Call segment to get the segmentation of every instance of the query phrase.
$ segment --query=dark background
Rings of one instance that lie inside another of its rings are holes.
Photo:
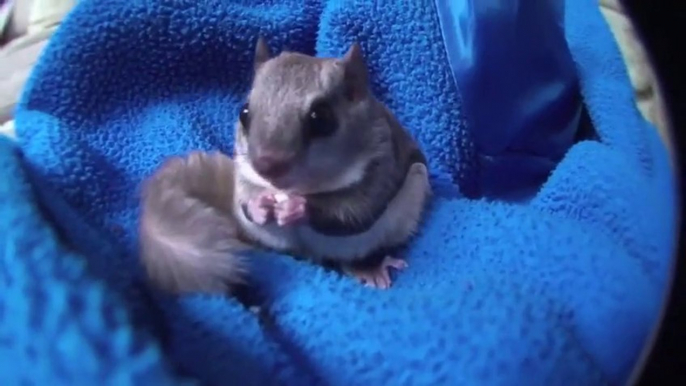
[[[641,37],[651,58],[659,79],[669,113],[678,161],[680,168],[678,172],[682,192],[683,192],[684,163],[684,135],[686,131],[686,91],[685,87],[686,57],[686,0],[623,0],[625,7]],[[668,306],[654,346],[650,355],[642,365],[643,371],[638,379],[638,385],[686,385],[686,269],[684,237],[682,235],[677,258],[676,272]],[[680,195],[681,205],[681,225],[684,224],[684,193]],[[682,225],[680,234],[684,233]]]

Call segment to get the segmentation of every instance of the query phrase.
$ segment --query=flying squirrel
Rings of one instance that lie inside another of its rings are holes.
[[[150,280],[156,287],[171,293],[196,292],[225,293],[244,282],[247,272],[244,252],[260,247],[301,256],[322,264],[333,264],[368,286],[385,289],[391,286],[389,268],[404,269],[407,263],[389,253],[405,244],[416,233],[431,191],[425,157],[416,143],[384,104],[370,92],[367,67],[359,45],[355,42],[342,58],[318,58],[286,50],[273,58],[264,38],[259,38],[255,49],[253,84],[235,126],[235,146],[233,159],[223,153],[197,151],[167,159],[143,184],[139,235],[140,255]]]

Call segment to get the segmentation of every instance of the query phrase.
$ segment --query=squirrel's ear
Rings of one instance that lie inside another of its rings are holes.
[[[266,41],[261,35],[257,41],[254,56],[254,69],[258,68],[265,62],[271,58],[271,53]]]
[[[347,94],[350,100],[356,100],[365,96],[368,92],[368,72],[364,57],[361,48],[356,41],[349,49],[342,59],[341,61],[344,69],[344,74]]]

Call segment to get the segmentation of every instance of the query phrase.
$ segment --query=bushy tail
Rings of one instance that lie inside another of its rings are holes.
[[[174,293],[191,292],[228,292],[234,286],[242,283],[246,270],[240,253],[250,248],[239,239],[239,227],[232,210],[234,187],[234,165],[230,158],[220,153],[194,152],[185,157],[175,157],[168,160],[147,180],[143,188],[139,241],[141,258],[152,284],[165,291]]]

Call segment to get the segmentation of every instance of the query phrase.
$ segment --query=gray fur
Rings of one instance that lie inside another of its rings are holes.
[[[379,103],[378,109],[383,118],[377,120],[375,130],[387,133],[388,140],[379,145],[379,152],[369,163],[364,178],[359,182],[347,188],[336,191],[308,195],[311,217],[310,226],[321,233],[342,235],[359,232],[371,227],[375,220],[380,217],[390,201],[393,199],[405,178],[412,161],[412,153],[421,153],[412,139],[385,107]]]
[[[153,284],[163,290],[174,293],[189,292],[209,292],[220,293],[229,291],[234,284],[242,283],[245,270],[239,253],[250,247],[241,241],[240,231],[231,210],[234,184],[233,177],[234,170],[233,161],[228,157],[219,153],[194,152],[185,157],[175,157],[167,160],[144,185],[140,229],[140,252],[142,261]]]

